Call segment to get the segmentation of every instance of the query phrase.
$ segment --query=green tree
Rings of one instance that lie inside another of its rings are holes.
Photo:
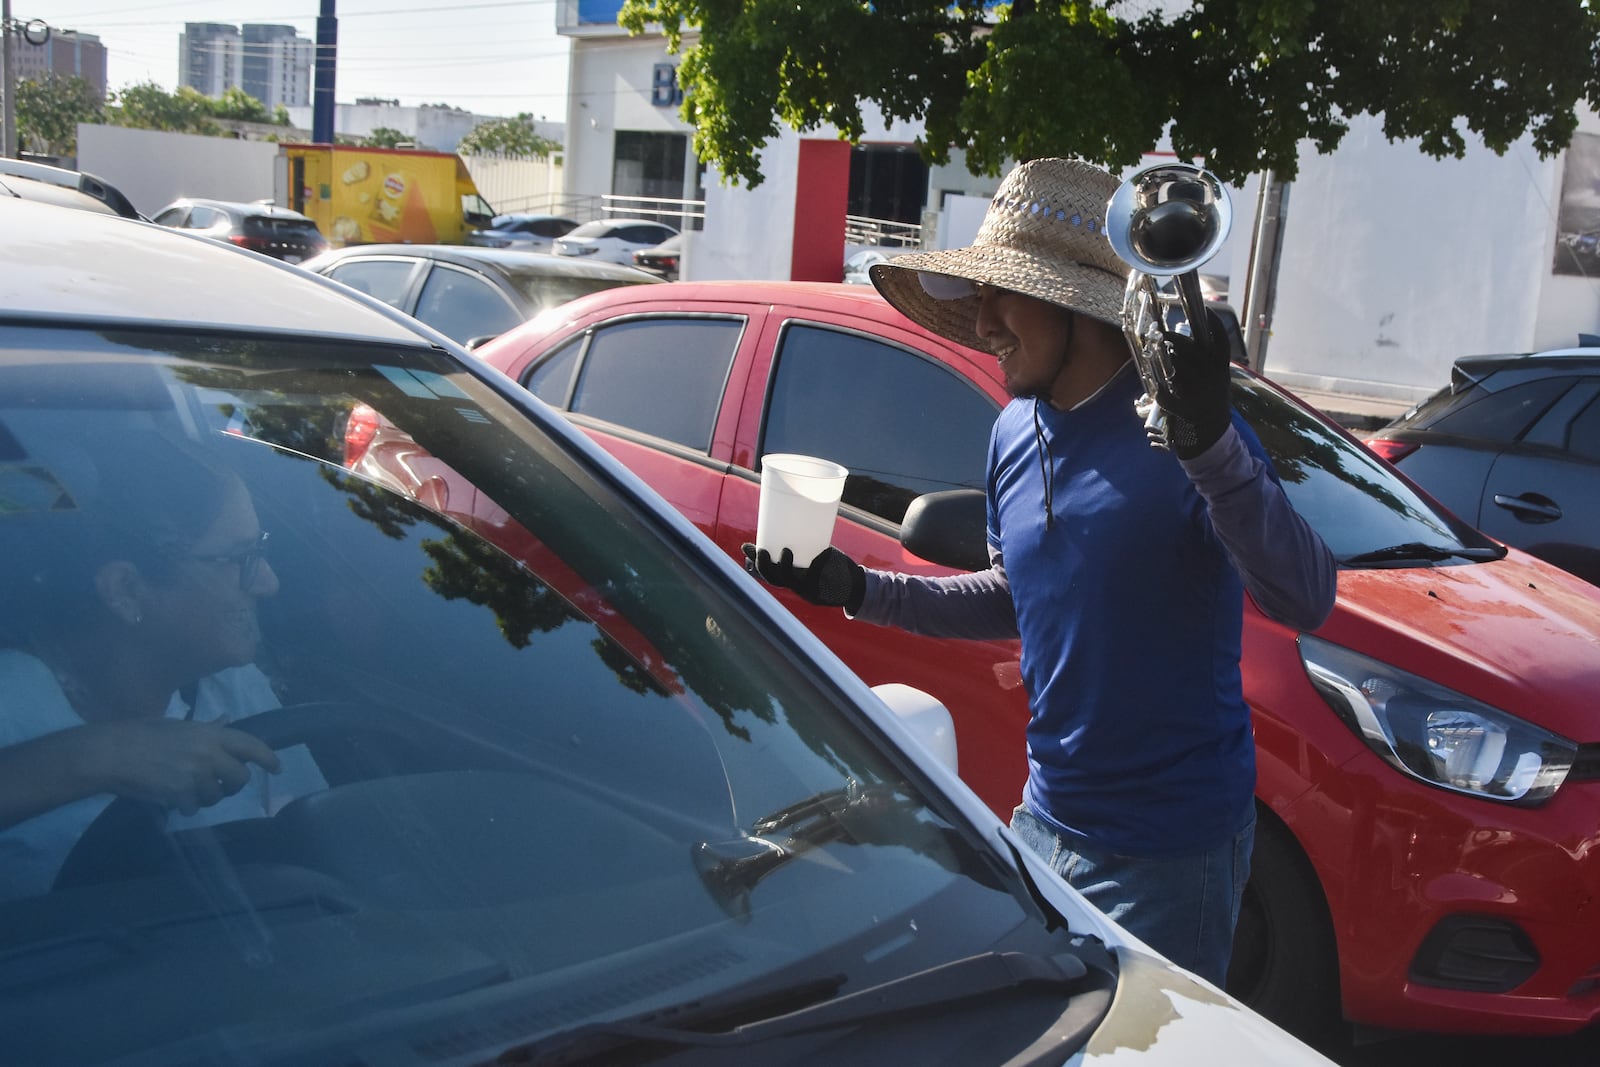
[[[151,81],[125,88],[117,93],[107,117],[112,124],[127,127],[219,136],[224,130],[214,119],[213,101],[192,87],[185,86],[172,93]]]
[[[499,154],[519,158],[534,158],[543,159],[562,148],[562,144],[535,132],[533,115],[523,112],[512,118],[493,120],[476,125],[458,145],[458,150],[463,153]]]
[[[365,138],[367,144],[375,147],[394,148],[403,145],[411,145],[415,142],[413,136],[397,129],[386,127],[376,127]]]
[[[210,98],[210,111],[214,118],[267,124],[274,120],[263,102],[247,93],[241,88],[236,86],[228,88],[220,98]]]
[[[1433,157],[1462,156],[1468,130],[1498,153],[1527,133],[1541,155],[1561,150],[1576,130],[1576,102],[1600,106],[1600,5],[1579,0],[1406,0],[1192,0],[1169,13],[1135,0],[1020,0],[985,11],[981,0],[634,0],[625,0],[618,22],[636,34],[657,23],[681,58],[682,116],[695,127],[695,152],[735,181],[760,184],[759,150],[784,124],[801,131],[832,127],[853,143],[863,135],[862,103],[874,103],[890,119],[923,123],[922,154],[940,164],[958,147],[975,173],[998,174],[1006,160],[1068,154],[1116,168],[1134,164],[1168,132],[1178,157],[1203,157],[1221,177],[1234,181],[1266,168],[1292,178],[1301,141],[1329,153],[1357,115],[1379,115],[1390,140],[1412,140]],[[699,34],[686,48],[684,32]]]
[[[47,75],[40,81],[21,81],[16,87],[15,115],[19,146],[26,151],[49,156],[71,156],[76,154],[76,128],[79,123],[97,124],[103,121],[102,105],[92,86],[82,77]]]

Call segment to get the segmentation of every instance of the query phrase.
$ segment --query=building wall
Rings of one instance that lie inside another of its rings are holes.
[[[180,53],[179,85],[192,87],[206,96],[220,97],[230,88],[239,86],[242,75],[243,43],[238,27],[228,24],[191,22],[185,24],[185,30],[179,37]]]
[[[274,173],[278,151],[276,143],[99,125],[78,124],[78,168],[101,178],[120,188],[140,212],[150,217],[176,198],[190,196],[246,202],[274,197]]]
[[[73,31],[52,29],[49,40],[42,45],[29,44],[20,32],[13,38],[11,55],[16,71],[16,81],[42,81],[48,75],[83,78],[92,88],[99,99],[104,100],[107,89],[107,55],[105,47],[97,36]]]
[[[1410,145],[1388,143],[1376,118],[1358,118],[1338,150],[1324,157],[1305,151],[1285,211],[1276,303],[1264,365],[1268,374],[1287,385],[1405,400],[1421,399],[1442,385],[1456,356],[1474,353],[1518,351],[1575,344],[1578,332],[1600,332],[1600,282],[1552,274],[1563,158],[1540,160],[1526,138],[1502,156],[1476,145],[1460,160],[1434,160]],[[1584,127],[1600,128],[1591,114]]]
[[[456,108],[431,106],[403,106],[385,101],[381,103],[337,104],[335,111],[334,131],[339,136],[366,137],[379,128],[396,129],[410,136],[418,147],[439,151],[456,151],[462,139],[477,125],[500,117],[482,115]],[[558,142],[564,142],[565,129],[562,123],[537,119],[533,124],[536,134]],[[290,106],[288,111],[295,126],[312,127],[312,108]]]

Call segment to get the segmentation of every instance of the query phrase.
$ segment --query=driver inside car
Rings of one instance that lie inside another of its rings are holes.
[[[255,664],[261,640],[256,601],[278,591],[278,576],[264,554],[267,540],[245,484],[192,443],[143,432],[117,435],[88,462],[12,466],[0,488],[0,531],[14,551],[8,566],[21,575],[0,654],[0,900],[48,892],[77,840],[116,797],[165,807],[169,829],[270,815],[295,797],[327,786],[304,747],[279,752],[228,722],[280,706],[267,677]]]

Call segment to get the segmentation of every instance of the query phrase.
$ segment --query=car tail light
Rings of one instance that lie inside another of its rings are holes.
[[[1372,438],[1365,442],[1367,447],[1389,463],[1394,464],[1399,462],[1403,458],[1418,450],[1419,446],[1416,442],[1396,440],[1385,438]]]
[[[364,404],[356,404],[349,414],[346,424],[344,436],[344,463],[346,467],[354,467],[364,457],[374,438],[378,427],[378,415],[374,408]]]
[[[270,246],[270,241],[264,238],[245,234],[229,234],[228,240],[237,246],[258,252],[265,252]]]

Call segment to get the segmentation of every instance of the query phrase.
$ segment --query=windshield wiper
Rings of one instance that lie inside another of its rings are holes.
[[[620,1048],[644,1045],[723,1047],[742,1045],[824,1029],[933,1012],[956,1005],[969,1007],[979,998],[1027,987],[1067,991],[1094,980],[1084,962],[1072,951],[1049,956],[1012,952],[986,951],[793,1011],[723,1028],[732,1020],[752,1018],[753,1010],[772,1005],[775,996],[819,987],[816,982],[777,991],[694,1003],[691,1008],[669,1008],[622,1020],[585,1024],[503,1052],[495,1062],[505,1064],[577,1064],[614,1055]]]
[[[1407,542],[1341,558],[1339,562],[1346,566],[1358,566],[1390,563],[1398,565],[1419,562],[1436,562],[1456,558],[1478,561],[1498,560],[1505,556],[1507,550],[1500,545],[1480,547],[1433,545],[1420,542]]]
[[[724,842],[700,841],[693,846],[693,861],[702,878],[725,909],[739,918],[749,914],[749,892],[764,878],[798,856],[833,840],[861,844],[866,824],[877,822],[885,816],[909,814],[920,806],[891,785],[864,785],[852,779],[844,787],[819,793],[760,818],[752,824],[752,832]]]

